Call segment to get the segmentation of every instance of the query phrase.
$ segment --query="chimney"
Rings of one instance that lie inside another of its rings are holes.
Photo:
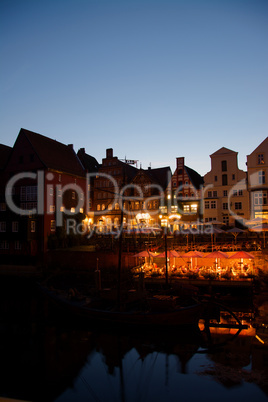
[[[85,148],[80,148],[80,152],[83,154],[85,154]]]
[[[106,158],[113,158],[113,149],[111,148],[107,149],[106,150]]]

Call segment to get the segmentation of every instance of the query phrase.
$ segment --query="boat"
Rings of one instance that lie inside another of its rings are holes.
[[[47,297],[54,305],[56,305],[69,316],[76,317],[85,319],[89,322],[97,322],[102,324],[117,325],[139,326],[165,328],[169,327],[190,326],[197,326],[203,306],[198,302],[194,301],[190,304],[185,303],[179,304],[184,301],[173,295],[154,295],[138,300],[122,303],[120,307],[108,298],[102,297],[92,297],[94,298],[84,297],[74,298],[70,296],[69,292],[52,289],[39,283],[39,287],[43,295]]]

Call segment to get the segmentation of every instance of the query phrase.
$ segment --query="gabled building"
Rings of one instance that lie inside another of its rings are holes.
[[[130,184],[129,190],[127,193],[129,197],[128,203],[126,205],[128,219],[127,223],[129,228],[146,227],[154,227],[159,226],[160,222],[159,213],[161,213],[161,207],[166,206],[166,190],[170,181],[171,175],[171,171],[170,167],[153,168],[149,168],[146,170],[140,169]]]
[[[120,160],[115,156],[113,154],[113,148],[106,149],[106,157],[102,159],[102,163],[99,168],[98,173],[94,182],[94,194],[93,201],[94,223],[98,232],[110,232],[120,227],[122,219],[122,210],[124,204],[121,192],[126,185],[132,181],[137,172],[137,168]]]
[[[176,168],[173,174],[167,190],[167,207],[165,212],[168,214],[169,219],[169,223],[173,228],[173,230],[178,230],[179,226],[202,219],[202,211],[200,206],[200,202],[202,193],[203,180],[202,176],[192,169],[185,165],[184,157],[178,157],[176,160]]]
[[[246,179],[247,175],[245,171],[239,169],[237,159],[238,152],[223,147],[211,155],[211,170],[204,177],[204,200],[203,213],[205,222],[216,221],[228,226],[235,226],[237,223],[243,225],[244,221],[249,218],[249,203]]]
[[[6,212],[0,216],[0,252],[5,245],[5,253],[10,254],[39,255],[47,250],[48,240],[51,235],[56,235],[58,229],[61,233],[70,229],[68,225],[72,221],[72,232],[77,231],[74,223],[81,220],[85,211],[86,193],[86,173],[72,146],[63,144],[44,136],[28,130],[21,129],[3,171],[6,190],[5,202]]]
[[[267,200],[268,188],[268,136],[251,154],[247,156],[248,189],[250,198],[250,218],[263,218],[268,219],[268,204]]]

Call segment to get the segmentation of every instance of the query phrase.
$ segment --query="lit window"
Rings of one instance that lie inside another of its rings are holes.
[[[115,210],[119,210],[119,203],[115,203]]]
[[[191,207],[191,212],[196,213],[197,211],[197,207],[198,209],[197,204],[192,204]]]
[[[50,205],[50,213],[56,212],[55,211],[55,206],[54,205]]]
[[[105,204],[102,204],[102,210],[105,210]]]
[[[75,200],[75,191],[72,191],[72,199]]]
[[[97,206],[97,210],[100,211],[101,207],[99,203]]]
[[[55,231],[56,229],[56,221],[55,220],[51,220],[51,226],[50,224],[51,231]]]
[[[73,206],[70,210],[71,213],[75,213],[75,208]]]
[[[84,212],[84,209],[82,208],[80,208],[79,212],[82,213]]]
[[[110,204],[109,203],[108,208],[109,211],[112,210],[112,204]]]
[[[36,222],[35,221],[31,221],[30,225],[30,229],[31,233],[34,233],[36,230]]]
[[[183,212],[185,213],[190,212],[190,205],[188,204],[184,205],[183,206]]]

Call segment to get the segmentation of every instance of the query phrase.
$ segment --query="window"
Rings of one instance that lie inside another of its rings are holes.
[[[56,221],[55,220],[51,220],[51,224],[50,227],[51,231],[55,231],[56,229]]]
[[[264,164],[264,155],[262,154],[258,154],[258,158],[257,156],[258,160],[258,165],[263,164]]]
[[[243,190],[238,190],[238,194],[239,196],[243,196]]]
[[[35,221],[31,221],[30,225],[30,229],[31,233],[34,233],[36,230],[36,222]]]
[[[111,211],[112,209],[112,204],[109,204],[108,206],[108,210]]]
[[[83,208],[80,208],[79,211],[81,214],[85,211],[84,210]]]
[[[119,203],[115,203],[115,210],[119,210]]]
[[[191,212],[196,213],[197,211],[197,204],[192,204],[191,207]]]
[[[97,206],[97,211],[100,211],[101,209],[101,207],[99,203]]]
[[[258,174],[259,180],[259,184],[265,184],[265,172],[263,171],[259,171]]]
[[[235,180],[235,174],[232,174],[232,180]]]
[[[21,245],[20,241],[15,241],[15,250],[21,250]]]
[[[228,183],[227,174],[223,174],[222,177],[222,184],[223,186],[228,185]]]
[[[17,221],[13,221],[12,224],[12,232],[18,232],[19,224]]]
[[[71,207],[70,211],[71,213],[75,213],[75,209],[76,211],[75,207]]]
[[[5,250],[6,248],[6,250],[9,249],[9,243],[6,241],[1,241],[0,244],[0,249],[1,249]]]
[[[54,205],[50,205],[50,213],[56,212],[55,211],[55,206]]]
[[[254,195],[254,205],[267,205],[267,192],[255,192]]]
[[[227,226],[229,226],[229,216],[224,216],[223,219],[223,223]]]
[[[215,176],[214,179],[215,182],[217,182],[217,176]]]
[[[228,203],[225,203],[225,201],[222,205],[222,209],[224,210],[228,210]]]
[[[209,201],[205,201],[205,209],[209,209],[210,203],[209,205]]]
[[[224,159],[221,163],[222,168],[222,172],[228,171],[227,170],[227,161],[225,160]]]
[[[228,196],[228,194],[227,190],[224,190],[223,192],[223,196],[226,197]]]
[[[188,204],[184,205],[183,206],[183,212],[186,213],[190,212],[190,205]]]
[[[6,203],[0,203],[0,211],[6,211]]]
[[[235,202],[235,209],[237,210],[241,210],[242,208],[242,203],[240,202]]]
[[[238,193],[237,190],[233,190],[233,196],[237,196]]]
[[[6,222],[0,222],[0,232],[6,232]]]
[[[216,198],[217,196],[217,191],[213,191],[213,197]]]
[[[216,209],[216,201],[211,201],[211,209]]]
[[[208,191],[208,198],[211,198],[212,196],[212,191]]]
[[[75,200],[75,191],[72,191],[72,199]]]
[[[105,204],[102,204],[102,210],[105,210]]]
[[[20,201],[37,201],[37,186],[22,186],[20,189]]]

